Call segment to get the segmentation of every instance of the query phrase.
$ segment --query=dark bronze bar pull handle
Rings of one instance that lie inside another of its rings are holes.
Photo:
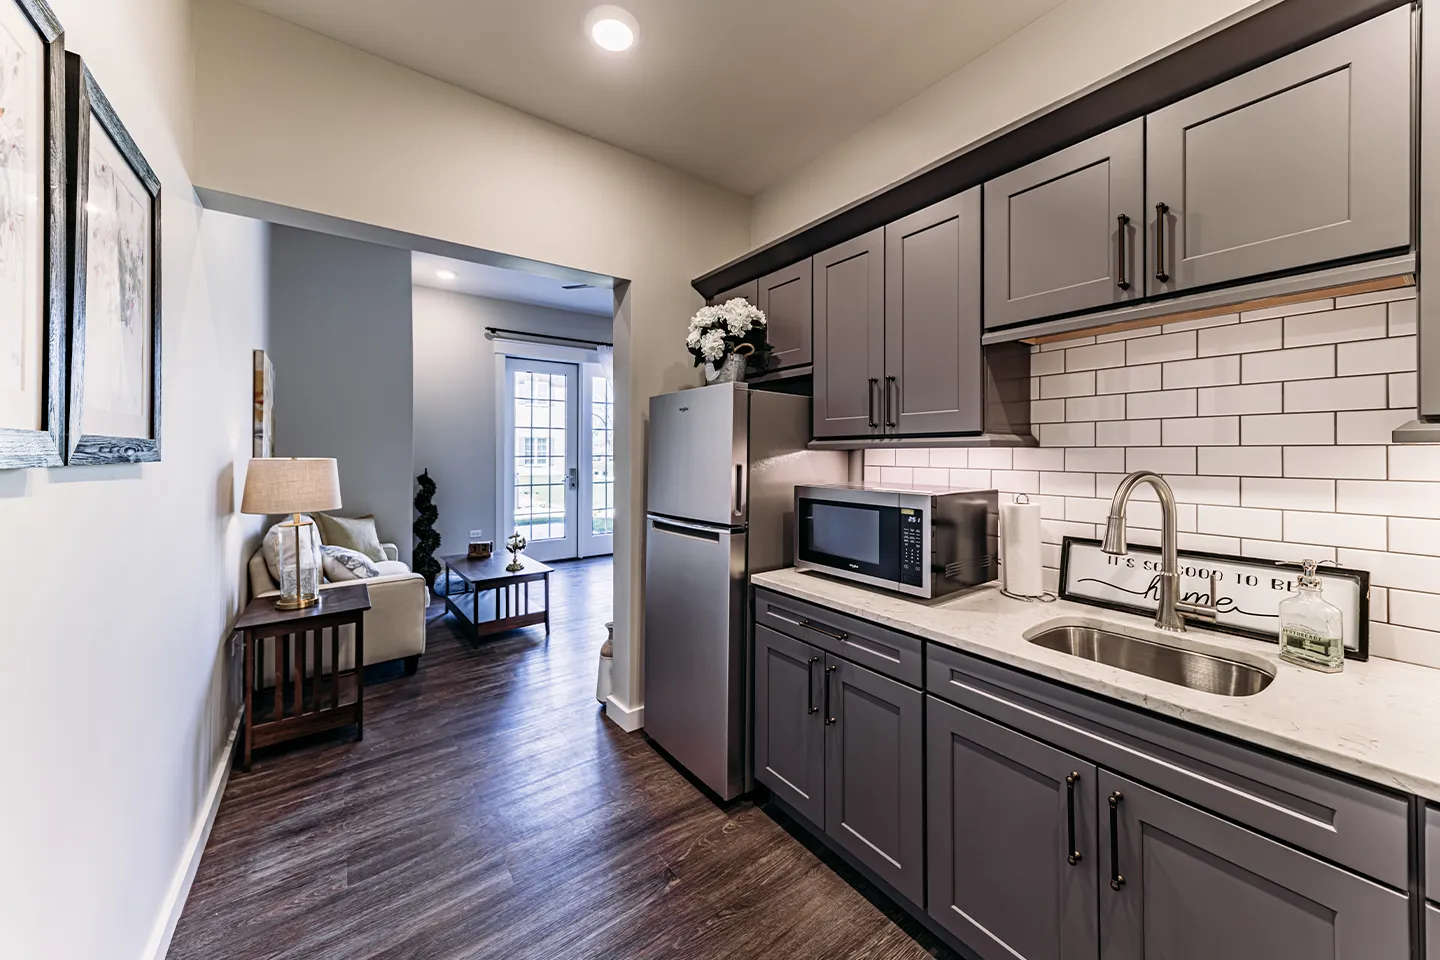
[[[1128,290],[1131,285],[1127,277],[1127,256],[1126,251],[1127,229],[1131,219],[1123,213],[1117,216],[1117,235],[1117,287],[1122,290]]]
[[[1171,280],[1166,268],[1164,237],[1166,225],[1166,217],[1169,211],[1168,204],[1161,202],[1156,204],[1156,223],[1155,246],[1156,268],[1155,276],[1157,280],[1163,283]]]
[[[802,625],[832,639],[841,642],[848,640],[848,633],[843,631],[833,632],[818,625],[808,618],[802,617],[801,622]]]
[[[879,382],[878,378],[871,377],[868,381],[867,394],[868,420],[868,424],[872,429],[881,426],[875,417],[875,411],[874,396],[876,388]]]
[[[891,390],[896,384],[897,377],[893,376],[886,376],[885,401],[884,405],[886,426],[892,428],[898,425],[891,416]]]
[[[1072,772],[1066,779],[1067,806],[1068,848],[1067,862],[1072,866],[1078,864],[1082,858],[1082,853],[1076,848],[1075,819],[1075,786],[1080,778],[1079,772]]]
[[[813,714],[817,712],[819,708],[814,704],[813,689],[813,666],[821,659],[818,657],[809,657],[807,667],[807,714]]]
[[[836,723],[836,717],[831,715],[831,701],[830,676],[837,670],[837,665],[830,665],[825,668],[825,688],[824,693],[825,715],[824,725],[830,725]]]
[[[1118,809],[1120,801],[1124,798],[1119,791],[1115,791],[1108,797],[1110,824],[1110,842],[1111,876],[1109,883],[1112,890],[1119,891],[1126,881],[1119,871],[1119,841],[1118,837],[1119,825]]]

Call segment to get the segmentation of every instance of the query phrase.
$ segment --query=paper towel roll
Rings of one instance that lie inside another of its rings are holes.
[[[1041,535],[1041,510],[1038,503],[1013,502],[1001,505],[1001,527],[1004,589],[1011,594],[1024,597],[1039,597],[1044,591],[1043,583]]]

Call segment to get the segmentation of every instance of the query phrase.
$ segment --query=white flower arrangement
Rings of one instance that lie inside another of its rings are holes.
[[[685,344],[694,357],[696,366],[706,363],[718,366],[731,354],[746,356],[753,353],[765,353],[770,349],[765,333],[767,321],[765,313],[742,298],[734,298],[722,304],[702,307],[690,320]]]

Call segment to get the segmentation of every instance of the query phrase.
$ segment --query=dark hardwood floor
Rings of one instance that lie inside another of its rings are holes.
[[[366,960],[494,958],[902,958],[954,956],[789,821],[746,800],[721,807],[677,770],[640,734],[626,734],[604,719],[594,696],[597,656],[611,608],[611,563],[606,558],[558,565],[552,580],[553,632],[547,644],[542,627],[526,628],[475,647],[458,632],[441,602],[430,607],[427,652],[415,677],[384,667],[368,671],[365,741],[334,735],[257,754],[252,772],[233,774],[169,954],[171,960]]]

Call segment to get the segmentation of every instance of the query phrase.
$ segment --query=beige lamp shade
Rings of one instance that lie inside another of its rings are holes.
[[[336,459],[328,458],[256,458],[249,461],[241,509],[243,513],[266,515],[336,510],[342,506]]]

